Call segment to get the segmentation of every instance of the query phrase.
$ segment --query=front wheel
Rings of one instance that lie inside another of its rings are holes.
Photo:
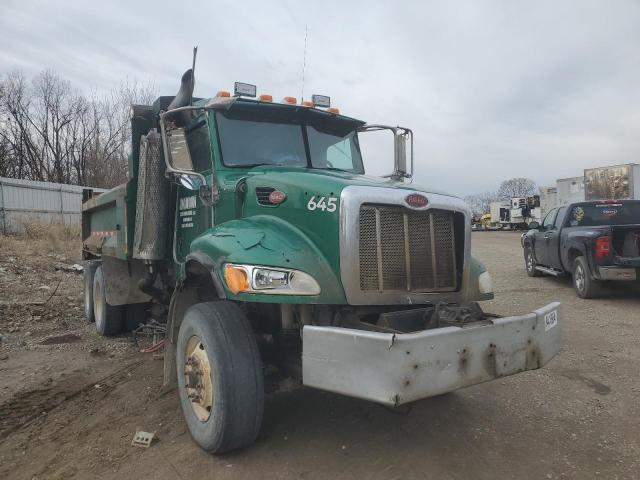
[[[192,437],[199,446],[210,453],[219,453],[244,447],[254,443],[261,427],[264,399],[263,372],[261,358],[251,325],[242,310],[233,302],[218,301],[196,304],[188,309],[181,324],[177,341],[176,355],[178,386],[180,402],[187,425]]]
[[[531,246],[526,246],[524,250],[525,264],[526,269],[528,276],[533,277],[538,277],[542,275],[540,271],[535,268],[537,265],[535,261],[533,250]]]
[[[588,267],[585,259],[581,255],[574,260],[573,275],[573,283],[575,291],[580,298],[588,299],[597,297],[600,293],[601,284],[590,276]]]

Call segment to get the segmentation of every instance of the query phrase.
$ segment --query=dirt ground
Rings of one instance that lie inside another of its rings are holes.
[[[267,396],[263,429],[255,447],[218,457],[205,454],[191,441],[181,416],[176,391],[161,391],[162,362],[137,352],[128,335],[106,340],[84,321],[82,307],[82,275],[61,269],[80,260],[76,242],[59,242],[50,248],[45,241],[22,241],[0,237],[0,334],[3,340],[0,352],[0,479],[62,479],[291,478],[406,479],[583,478],[640,479],[640,291],[634,286],[618,287],[599,300],[578,300],[567,279],[528,278],[524,271],[518,234],[503,232],[473,234],[473,249],[493,275],[497,299],[484,305],[485,310],[506,315],[527,312],[554,300],[563,302],[560,320],[565,342],[561,354],[543,369],[498,380],[413,404],[411,409],[393,412],[371,403],[304,388]],[[137,427],[156,432],[159,440],[146,450],[129,445]]]

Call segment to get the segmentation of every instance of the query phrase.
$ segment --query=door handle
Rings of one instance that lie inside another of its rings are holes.
[[[551,238],[551,235],[549,234],[545,235],[544,234],[544,238],[547,239],[547,240]]]

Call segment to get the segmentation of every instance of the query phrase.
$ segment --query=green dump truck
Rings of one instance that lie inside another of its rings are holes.
[[[134,105],[131,112],[132,149],[127,183],[94,197],[87,191],[82,214],[86,314],[102,335],[115,335],[151,319],[166,325],[165,383],[177,387],[186,423],[195,442],[209,452],[227,451],[252,444],[260,429],[263,411],[265,368],[299,378],[303,385],[395,406],[545,365],[560,350],[559,303],[552,303],[528,314],[504,318],[483,313],[477,302],[493,298],[491,278],[480,261],[471,255],[471,218],[467,206],[454,196],[411,183],[413,167],[413,133],[407,128],[373,125],[340,114],[324,96],[313,96],[314,102],[297,103],[291,96],[274,103],[269,95],[256,96],[255,87],[237,83],[234,94],[220,92],[211,99],[193,99],[193,73],[188,70],[176,97],[159,97],[152,106]],[[385,177],[368,177],[358,141],[370,131],[387,130],[394,147],[393,172]]]

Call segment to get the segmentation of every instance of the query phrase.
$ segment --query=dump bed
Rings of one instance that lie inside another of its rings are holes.
[[[131,237],[133,233],[133,223],[129,224],[128,212],[136,210],[128,208],[128,198],[134,198],[127,195],[128,183],[114,188],[99,195],[93,196],[83,203],[82,210],[82,226],[83,258],[106,255],[126,260],[130,255],[131,247]]]

